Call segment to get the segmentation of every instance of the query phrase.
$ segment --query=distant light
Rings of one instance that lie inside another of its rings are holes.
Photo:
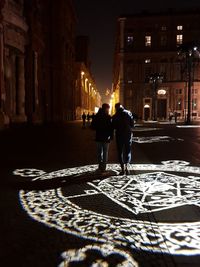
[[[197,51],[198,47],[195,46],[193,49],[195,51]]]
[[[165,89],[162,89],[158,90],[158,95],[166,95],[166,90]]]
[[[146,108],[150,108],[150,105],[147,104],[143,107]]]
[[[95,113],[97,113],[99,109],[100,108],[96,107],[94,109]]]
[[[81,74],[82,76],[86,73],[82,71]]]
[[[178,25],[177,28],[178,31],[182,31],[183,29],[183,25]]]
[[[151,63],[151,59],[145,59],[145,64]]]

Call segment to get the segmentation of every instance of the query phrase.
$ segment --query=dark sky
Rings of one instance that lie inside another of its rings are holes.
[[[165,0],[167,1],[159,0],[86,0],[74,0],[76,10],[78,17],[78,34],[90,36],[90,57],[92,65],[92,72],[96,81],[98,89],[102,92],[107,88],[111,88],[112,80],[112,71],[114,48],[115,33],[117,17],[121,14],[128,13],[126,14],[141,12],[139,11],[146,10],[153,11],[162,10],[170,8],[196,7],[200,6],[200,0]]]

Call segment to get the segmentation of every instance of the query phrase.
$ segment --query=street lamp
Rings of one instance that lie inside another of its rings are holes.
[[[163,79],[164,78],[162,74],[158,73],[155,73],[151,74],[148,78],[147,76],[147,81],[151,84],[152,84],[153,99],[152,104],[152,116],[154,121],[157,121],[157,96],[158,84],[161,83],[162,83]]]
[[[198,45],[193,42],[190,43],[187,43],[180,45],[178,51],[178,55],[184,59],[185,59],[185,68],[184,68],[186,72],[188,85],[187,88],[187,101],[188,99],[187,106],[187,115],[185,123],[188,124],[192,123],[191,122],[191,92],[193,80],[192,77],[193,76],[194,62],[195,57],[199,57]]]

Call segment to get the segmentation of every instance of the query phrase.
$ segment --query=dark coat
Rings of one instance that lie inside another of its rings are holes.
[[[108,143],[113,137],[113,132],[112,127],[111,116],[107,114],[101,110],[95,115],[93,120],[91,124],[91,128],[95,130],[96,130],[96,139],[94,139],[98,142],[104,142]]]
[[[112,120],[112,125],[114,130],[116,130],[116,136],[117,140],[126,140],[131,139],[132,135],[132,129],[134,126],[134,122],[132,113],[130,111],[123,109],[125,108],[120,108],[113,117]]]

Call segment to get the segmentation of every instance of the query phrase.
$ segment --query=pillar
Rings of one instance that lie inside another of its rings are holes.
[[[16,101],[18,102],[17,105],[18,108],[17,113],[17,118],[16,118],[18,122],[24,122],[26,121],[25,108],[25,77],[24,60],[24,56],[22,55],[21,54],[18,58],[18,86],[17,90],[18,90],[17,94],[17,98]]]
[[[4,25],[0,24],[0,128],[5,126],[5,125],[9,124],[9,119],[7,115],[5,113],[5,106],[6,94],[5,90],[4,73],[4,48],[3,31],[3,26]]]

